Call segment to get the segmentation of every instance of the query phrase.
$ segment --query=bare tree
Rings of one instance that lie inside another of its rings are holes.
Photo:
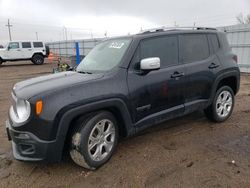
[[[250,23],[250,14],[248,14],[245,19],[245,23]]]
[[[245,22],[244,17],[242,13],[241,13],[237,15],[236,18],[239,24],[245,24]]]

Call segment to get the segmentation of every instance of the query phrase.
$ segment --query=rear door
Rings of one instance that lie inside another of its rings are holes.
[[[39,52],[44,54],[42,55],[46,55],[44,43],[42,42],[33,42],[34,52]]]
[[[22,48],[21,48],[23,59],[28,59],[32,57],[33,53],[32,49],[31,42],[21,42],[21,44]]]
[[[209,44],[209,39],[207,34],[200,33],[202,34],[196,33],[198,34],[184,34],[180,36],[180,61],[186,65],[186,77],[189,83],[185,87],[185,112],[197,110],[197,108],[204,107],[207,103],[210,96],[211,91],[213,82],[215,78],[215,74],[216,70],[220,65],[217,57],[212,51],[212,49]]]
[[[160,114],[164,114],[164,118],[171,117],[171,114],[174,115],[182,114],[184,111],[184,93],[185,79],[184,77],[185,69],[183,65],[179,64],[178,55],[178,35],[170,35],[168,36],[163,36],[152,38],[142,40],[139,45],[136,52],[131,66],[128,73],[128,85],[132,104],[136,122],[145,118],[153,117],[153,120],[156,116],[159,121]],[[146,74],[141,74],[139,65],[141,60],[150,57],[159,57],[161,61],[161,68],[158,70],[150,72]]]

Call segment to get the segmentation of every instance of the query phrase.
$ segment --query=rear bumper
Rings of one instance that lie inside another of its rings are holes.
[[[9,121],[6,121],[6,129],[8,137],[8,138],[12,143],[12,147],[14,158],[18,160],[27,161],[41,161],[45,160],[51,162],[55,162],[60,161],[61,157],[58,156],[56,150],[56,141],[45,141],[40,139],[33,134],[29,132],[17,131],[13,129],[10,125]]]

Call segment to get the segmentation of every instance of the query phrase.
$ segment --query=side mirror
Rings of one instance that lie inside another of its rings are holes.
[[[141,60],[140,63],[140,69],[146,71],[156,70],[160,69],[160,58],[158,57],[149,57],[151,58],[146,58]]]

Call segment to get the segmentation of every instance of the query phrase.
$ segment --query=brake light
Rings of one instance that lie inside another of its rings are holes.
[[[235,55],[234,54],[233,59],[236,63],[238,63],[238,59],[237,55]]]
[[[36,115],[40,115],[42,111],[43,107],[43,103],[42,100],[40,100],[36,102]]]

